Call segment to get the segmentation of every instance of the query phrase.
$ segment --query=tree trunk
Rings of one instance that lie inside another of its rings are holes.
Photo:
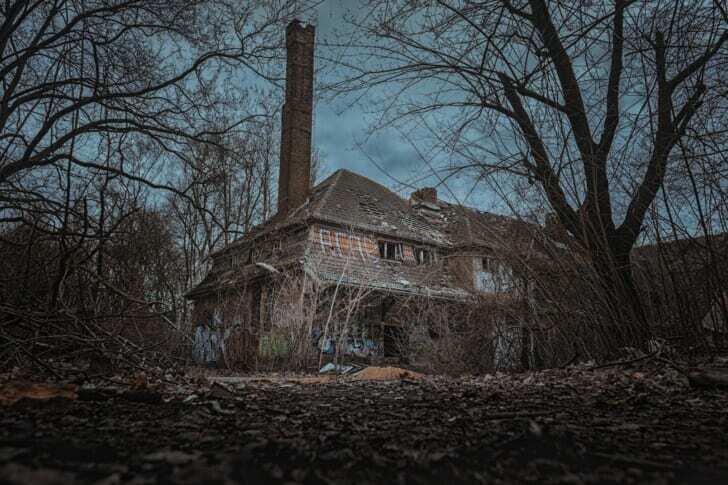
[[[605,251],[594,252],[592,256],[594,266],[602,286],[609,316],[615,326],[613,334],[615,339],[614,344],[616,348],[628,346],[646,349],[651,333],[647,316],[634,280],[630,257],[630,251],[614,247],[618,245],[610,242]]]

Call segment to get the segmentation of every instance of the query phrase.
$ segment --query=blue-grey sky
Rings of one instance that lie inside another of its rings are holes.
[[[366,176],[406,196],[413,190],[404,184],[420,187],[437,183],[415,148],[394,128],[383,129],[370,134],[368,130],[376,116],[366,110],[366,97],[358,104],[351,105],[351,101],[343,98],[333,100],[324,94],[316,97],[314,120],[314,147],[319,150],[325,163],[321,175],[325,176],[340,168],[344,168]],[[316,18],[306,19],[316,25],[318,84],[330,82],[336,73],[322,68],[325,62],[327,43],[338,43],[337,33],[346,28],[344,17],[351,9],[361,8],[361,2],[354,0],[326,0],[318,7]],[[464,200],[471,184],[465,184],[454,181],[448,184],[460,201],[472,205],[481,205],[482,190]],[[440,198],[452,200],[445,188],[439,187]],[[385,93],[381,90],[370,94],[380,96]]]
[[[370,137],[368,133],[371,117],[361,105],[353,105],[345,99],[332,100],[324,96],[317,96],[314,119],[314,145],[320,152],[326,164],[323,168],[323,176],[340,168],[344,168],[364,175],[391,188],[398,184],[392,179],[408,181],[412,176],[416,154],[408,144],[404,142],[394,129],[379,132]],[[336,42],[336,32],[344,27],[344,16],[346,12],[360,2],[349,0],[325,0],[318,8],[318,16],[314,19],[309,19],[316,25],[317,47],[317,55],[325,56],[326,43]],[[318,70],[319,82],[328,82],[335,73]],[[317,58],[317,67],[322,67],[323,61]]]

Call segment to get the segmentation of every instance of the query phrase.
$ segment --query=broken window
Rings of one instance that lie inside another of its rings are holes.
[[[321,228],[319,231],[319,237],[322,253],[338,256],[347,256],[355,254],[357,250],[363,259],[365,250],[360,237],[351,235],[347,233]]]
[[[415,258],[417,264],[422,265],[430,264],[435,262],[435,256],[433,251],[427,248],[415,248]]]
[[[409,263],[416,264],[416,260],[415,249],[413,246],[409,245],[404,245],[403,248],[403,253],[404,261]]]
[[[321,249],[323,253],[327,254],[329,253],[334,254],[334,237],[333,232],[327,229],[321,228],[319,232],[320,238]]]
[[[377,242],[368,237],[362,237],[362,246],[363,252],[367,255],[374,257],[378,257],[380,253],[379,251]]]
[[[379,249],[379,256],[383,259],[403,261],[403,247],[402,243],[398,243],[387,241],[381,241],[381,239],[378,243]]]
[[[488,292],[510,291],[513,287],[513,277],[511,269],[497,259],[489,256],[486,257],[476,258],[474,262],[475,276],[475,285],[476,289]]]

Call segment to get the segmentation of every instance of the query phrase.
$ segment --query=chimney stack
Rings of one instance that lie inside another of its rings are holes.
[[[411,198],[416,199],[420,201],[432,203],[437,203],[438,198],[437,193],[437,189],[433,187],[427,187],[419,189],[411,194]]]
[[[285,102],[283,106],[278,197],[278,216],[283,217],[291,210],[303,204],[308,199],[311,183],[311,153],[313,96],[314,57],[313,59],[315,28],[311,25],[304,27],[298,20],[293,20],[286,29],[286,43],[287,53]]]

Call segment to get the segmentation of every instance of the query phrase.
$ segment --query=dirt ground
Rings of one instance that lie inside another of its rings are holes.
[[[202,376],[153,379],[84,381],[74,395],[45,400],[23,399],[0,407],[0,483],[50,484],[83,483],[210,483],[400,483],[404,484],[513,483],[728,483],[728,391],[691,388],[684,377],[667,367],[590,370],[583,368],[514,375],[500,374],[458,379],[412,375],[389,381],[326,378],[290,379],[277,376],[211,381]]]

